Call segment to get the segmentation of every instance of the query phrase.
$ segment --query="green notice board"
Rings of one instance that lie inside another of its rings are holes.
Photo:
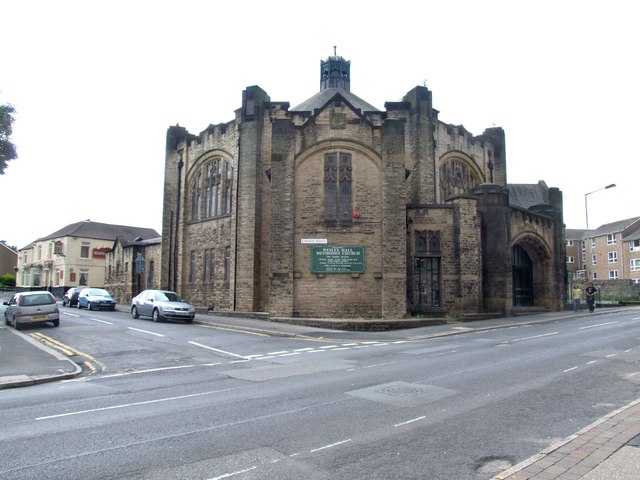
[[[356,246],[312,246],[312,273],[364,273],[365,259],[365,248]]]

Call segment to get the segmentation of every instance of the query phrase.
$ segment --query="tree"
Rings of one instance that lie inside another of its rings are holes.
[[[4,174],[5,169],[9,161],[17,158],[17,151],[15,145],[10,140],[14,118],[15,108],[7,103],[6,105],[0,105],[0,175]]]

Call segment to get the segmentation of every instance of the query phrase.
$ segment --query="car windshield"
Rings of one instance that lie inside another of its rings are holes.
[[[158,292],[156,295],[156,300],[162,301],[177,302],[183,302],[183,301],[179,295],[173,292]]]
[[[91,289],[89,293],[90,295],[95,296],[110,296],[108,292],[106,290],[102,289]]]

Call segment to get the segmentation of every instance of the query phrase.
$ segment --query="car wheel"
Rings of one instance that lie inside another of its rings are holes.
[[[67,303],[65,299],[63,299],[62,304],[62,306],[66,307],[67,305]]]
[[[192,323],[194,319],[192,318],[190,318],[186,320],[185,323],[190,324]]]
[[[152,314],[152,318],[154,322],[159,322],[160,320],[160,316],[158,308],[154,309]]]
[[[132,317],[135,319],[137,319],[139,318],[139,314],[136,306],[134,305],[131,310]]]
[[[5,325],[10,326],[11,324],[7,316],[5,314]]]
[[[59,327],[60,321],[59,319],[55,319],[57,320],[53,320],[53,322],[52,322],[54,327]]]
[[[17,320],[14,317],[13,326],[16,330],[20,330],[21,328],[21,327]]]
[[[76,305],[77,309],[81,309],[82,308],[80,302],[78,301]]]
[[[92,310],[92,306],[91,302],[88,302],[87,304],[87,308],[90,312]]]

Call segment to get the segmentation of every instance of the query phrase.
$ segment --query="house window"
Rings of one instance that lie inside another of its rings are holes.
[[[198,221],[200,218],[200,198],[202,178],[199,173],[196,179],[191,188],[191,221]]]
[[[640,284],[640,279],[633,279],[633,283],[636,284]]]
[[[567,256],[566,259],[566,263],[569,264],[573,264],[574,262],[575,261],[573,256]]]
[[[88,281],[89,275],[89,270],[85,269],[80,269],[79,276],[79,280],[78,282],[79,286],[88,286],[89,284],[89,279]]]
[[[595,248],[596,246],[596,238],[594,237],[592,238],[591,239],[591,248]]]
[[[640,251],[640,239],[636,240],[631,240],[629,243],[629,251],[631,252]]]
[[[351,154],[339,152],[325,154],[324,165],[324,197],[325,221],[330,222],[336,222],[348,224],[352,223],[352,161]]]
[[[83,242],[81,246],[80,254],[80,258],[87,259],[89,258],[90,244],[91,243]]]
[[[608,263],[617,263],[617,252],[615,251],[611,252],[608,252]]]
[[[608,234],[607,237],[607,245],[612,245],[616,243],[615,236],[615,234]]]
[[[609,279],[618,279],[618,270],[610,270],[609,273]]]
[[[205,249],[205,255],[203,273],[203,283],[208,284],[214,285],[215,281],[215,254],[213,249]]]
[[[592,254],[592,265],[596,265],[597,263],[597,256],[596,254]]]
[[[572,247],[574,245],[574,241],[572,240],[566,240],[566,246],[568,247]]]
[[[640,259],[632,259],[630,262],[630,269],[633,273],[634,272],[640,271]]]

